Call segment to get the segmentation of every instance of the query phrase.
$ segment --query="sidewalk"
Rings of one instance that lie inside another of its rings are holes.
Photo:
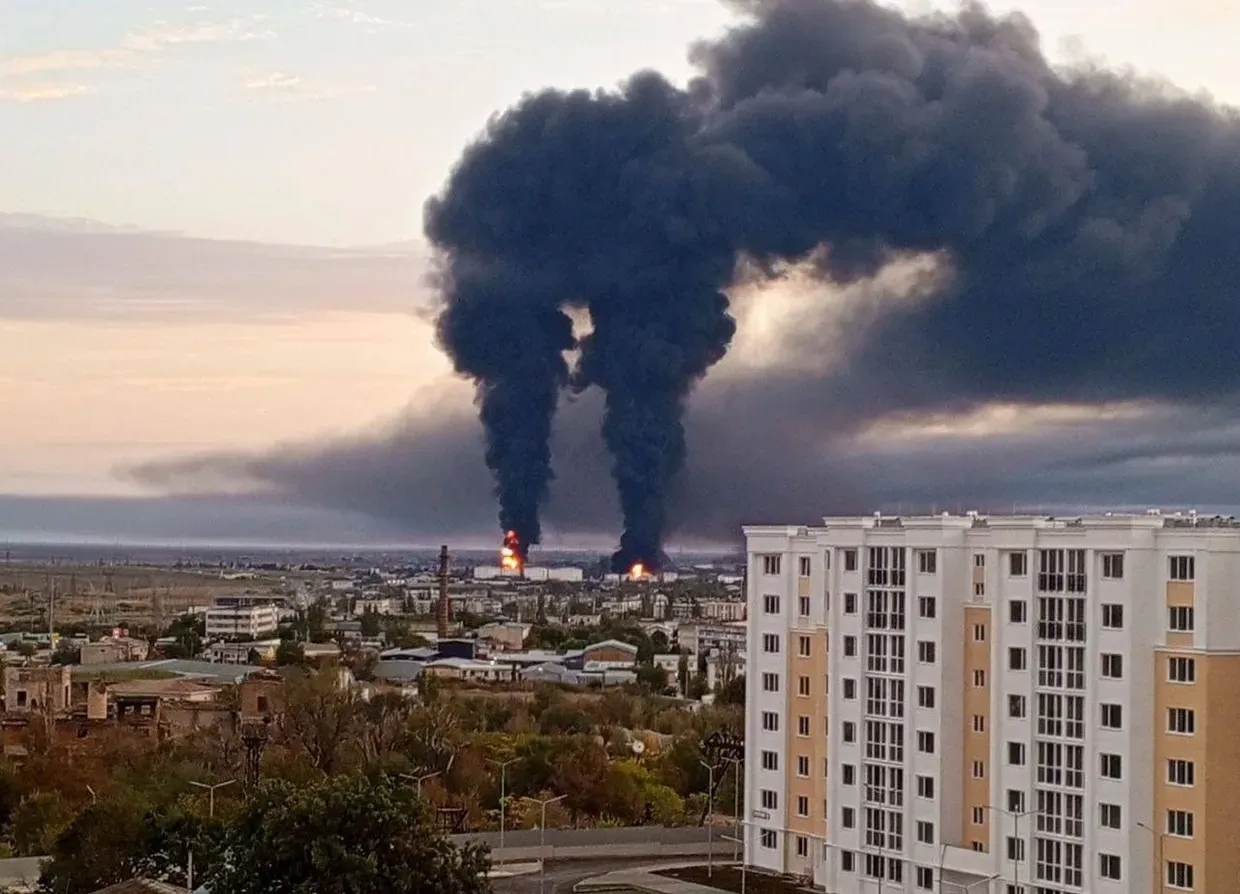
[[[531,874],[539,871],[542,864],[537,861],[532,862],[512,862],[506,863],[502,866],[495,865],[487,874],[488,879],[500,879],[523,875]]]
[[[609,892],[643,892],[647,894],[719,894],[719,889],[656,874],[648,868],[638,868],[618,870],[584,880],[574,886],[574,894],[605,894]],[[677,864],[657,866],[659,872],[679,867]],[[702,865],[699,860],[681,864],[685,866]],[[716,862],[716,866],[731,865],[730,863]]]

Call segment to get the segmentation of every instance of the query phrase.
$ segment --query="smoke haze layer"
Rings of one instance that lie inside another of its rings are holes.
[[[1052,70],[1028,21],[967,6],[955,16],[910,17],[863,0],[738,0],[741,22],[721,39],[693,48],[700,75],[684,90],[647,71],[611,92],[540,92],[499,116],[464,154],[442,194],[427,203],[426,233],[439,252],[445,301],[438,334],[459,371],[475,378],[504,524],[536,543],[539,511],[551,479],[550,422],[561,388],[598,386],[606,395],[602,430],[619,494],[624,532],[615,564],[657,563],[667,529],[669,492],[686,459],[684,412],[692,388],[725,354],[736,330],[725,293],[741,267],[771,276],[785,263],[811,265],[822,280],[840,287],[871,277],[897,258],[933,254],[942,272],[930,294],[885,311],[847,346],[848,357],[824,387],[840,395],[865,394],[870,415],[1000,400],[1022,402],[1210,398],[1235,392],[1240,309],[1233,294],[1238,262],[1232,247],[1240,215],[1240,133],[1234,113],[1113,72]],[[568,307],[588,308],[594,330],[581,341],[580,363],[570,371],[562,353],[573,345]]]

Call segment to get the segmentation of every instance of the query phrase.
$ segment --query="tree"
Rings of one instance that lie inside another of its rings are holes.
[[[636,678],[639,686],[645,691],[651,694],[661,694],[665,692],[668,686],[668,674],[665,668],[658,665],[648,664],[639,666],[636,671]]]
[[[293,748],[302,752],[316,770],[328,775],[337,771],[347,760],[361,716],[362,702],[350,688],[342,688],[335,672],[329,669],[288,679],[285,684],[285,701],[280,730]]]
[[[275,657],[277,666],[285,666],[301,664],[304,660],[304,649],[302,645],[290,639],[282,639],[276,650]]]
[[[371,608],[365,609],[360,617],[360,631],[363,637],[370,639],[377,637],[380,633],[382,629],[381,618],[377,611]]]
[[[745,705],[746,682],[745,675],[739,674],[721,688],[718,694],[718,700],[719,704]]]
[[[688,696],[690,685],[689,660],[687,653],[682,653],[678,661],[677,674],[677,682],[679,694],[683,696]]]
[[[266,781],[225,830],[220,858],[206,868],[203,880],[210,890],[240,894],[417,894],[489,894],[489,859],[484,847],[471,844],[457,848],[441,835],[411,786],[397,784],[387,776],[352,773],[323,779],[312,786],[297,786],[278,780]]]

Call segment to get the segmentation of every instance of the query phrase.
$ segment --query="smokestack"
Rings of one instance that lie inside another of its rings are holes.
[[[437,607],[437,632],[440,639],[446,638],[449,634],[450,614],[450,606],[448,594],[449,555],[448,545],[442,545],[439,557],[439,597]]]

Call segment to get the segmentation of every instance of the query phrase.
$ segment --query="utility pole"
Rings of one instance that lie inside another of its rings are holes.
[[[489,760],[488,763],[499,766],[501,774],[500,811],[499,846],[499,866],[503,867],[505,858],[504,850],[506,796],[506,767],[518,759],[512,758],[505,761]]]
[[[209,818],[214,818],[215,791],[235,783],[236,779],[231,779],[215,784],[208,784],[194,781],[190,781],[190,785],[206,790],[209,798]]]
[[[717,765],[708,763],[704,760],[699,760],[700,764],[708,770],[708,806],[707,810],[708,854],[708,878],[713,877],[713,843],[714,837],[713,832],[714,822],[714,775]]]
[[[548,805],[565,799],[568,795],[560,795],[552,798],[543,800],[526,797],[531,801],[540,805],[541,809],[540,822],[540,843],[539,847],[540,865],[539,894],[544,894],[545,876],[545,862],[546,858],[545,843],[546,821],[546,810]]]

